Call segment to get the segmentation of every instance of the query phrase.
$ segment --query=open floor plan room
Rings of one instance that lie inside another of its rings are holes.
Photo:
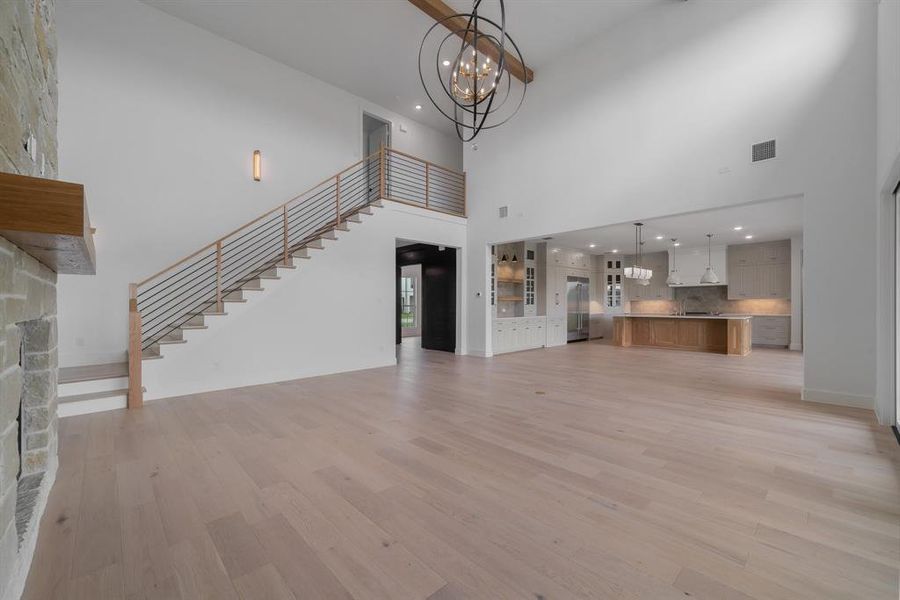
[[[900,465],[895,439],[867,411],[799,402],[801,356],[784,350],[759,350],[740,362],[729,356],[618,347],[595,342],[507,355],[491,361],[402,346],[399,366],[156,401],[138,412],[110,412],[67,418],[60,423],[60,470],[43,522],[25,598],[410,598],[784,598],[890,598],[895,596],[900,544],[900,493],[894,477]]]
[[[0,0],[0,600],[900,600],[900,0]]]

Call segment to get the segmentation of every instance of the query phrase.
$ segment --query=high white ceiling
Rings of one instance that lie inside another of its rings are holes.
[[[420,41],[433,21],[406,0],[141,0],[146,4],[341,88],[407,117],[448,133],[454,131],[447,120],[431,106],[421,88],[417,64]],[[534,68],[538,82],[541,67],[604,31],[657,6],[675,0],[507,0],[507,28],[522,52],[527,65]],[[467,0],[449,0],[448,4],[460,12],[466,12],[473,4]],[[489,17],[498,7],[496,0],[484,0],[484,9]],[[414,110],[417,103],[424,107],[421,111]]]
[[[672,245],[671,238],[677,238],[683,249],[706,246],[706,233],[714,233],[713,244],[737,244],[780,240],[803,234],[803,209],[802,198],[796,197],[774,201],[756,203],[654,219],[643,220],[644,253],[666,250]],[[551,244],[585,251],[594,254],[602,254],[617,250],[623,254],[634,254],[634,224],[625,223],[605,227],[581,230],[552,236]],[[746,235],[753,235],[752,239],[746,239]],[[733,227],[743,227],[738,232]]]

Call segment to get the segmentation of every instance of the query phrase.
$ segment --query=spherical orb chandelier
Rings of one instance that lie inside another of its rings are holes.
[[[473,140],[481,130],[495,128],[509,120],[521,108],[528,83],[512,78],[507,65],[507,53],[517,58],[524,70],[524,60],[518,46],[506,32],[505,8],[503,0],[499,0],[499,23],[478,13],[483,0],[474,0],[472,12],[451,15],[438,21],[426,32],[419,49],[419,75],[424,89],[430,101],[442,114],[454,123],[458,137],[465,142]],[[441,27],[450,30],[441,38]],[[431,64],[432,56],[434,60],[433,70]]]

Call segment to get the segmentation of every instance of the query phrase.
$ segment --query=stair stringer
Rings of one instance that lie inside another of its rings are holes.
[[[396,364],[395,339],[396,239],[406,239],[446,246],[449,251],[466,246],[466,219],[384,200],[382,207],[346,232],[340,232],[337,240],[326,240],[324,249],[315,251],[309,260],[294,260],[299,269],[279,270],[280,280],[265,280],[265,290],[254,293],[246,303],[227,304],[227,315],[206,318],[207,329],[184,331],[185,344],[163,346],[164,359],[143,361],[144,400],[151,400],[256,385]],[[458,266],[458,281],[465,282],[465,258],[461,255]],[[460,292],[458,296],[464,310],[465,294]]]

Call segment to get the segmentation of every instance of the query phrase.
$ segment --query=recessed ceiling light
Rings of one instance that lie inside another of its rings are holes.
[[[674,241],[673,246],[677,247],[681,245],[681,243],[679,242],[675,242]]]
[[[590,244],[589,245],[590,248],[595,248],[596,246],[596,244],[592,243]]]
[[[660,235],[655,237],[656,240],[660,240],[664,239],[664,236]]]
[[[449,66],[450,66],[451,62],[448,60],[443,60],[442,64],[446,67]]]
[[[753,235],[744,235],[745,239],[752,239],[753,237]]]
[[[734,229],[732,230],[736,231],[740,231],[744,228],[741,226],[736,226],[732,228]]]
[[[619,251],[618,249],[614,249],[613,248],[612,253],[618,253]]]
[[[415,104],[415,108],[416,110],[420,110],[422,109],[422,105],[417,104],[416,106]]]

